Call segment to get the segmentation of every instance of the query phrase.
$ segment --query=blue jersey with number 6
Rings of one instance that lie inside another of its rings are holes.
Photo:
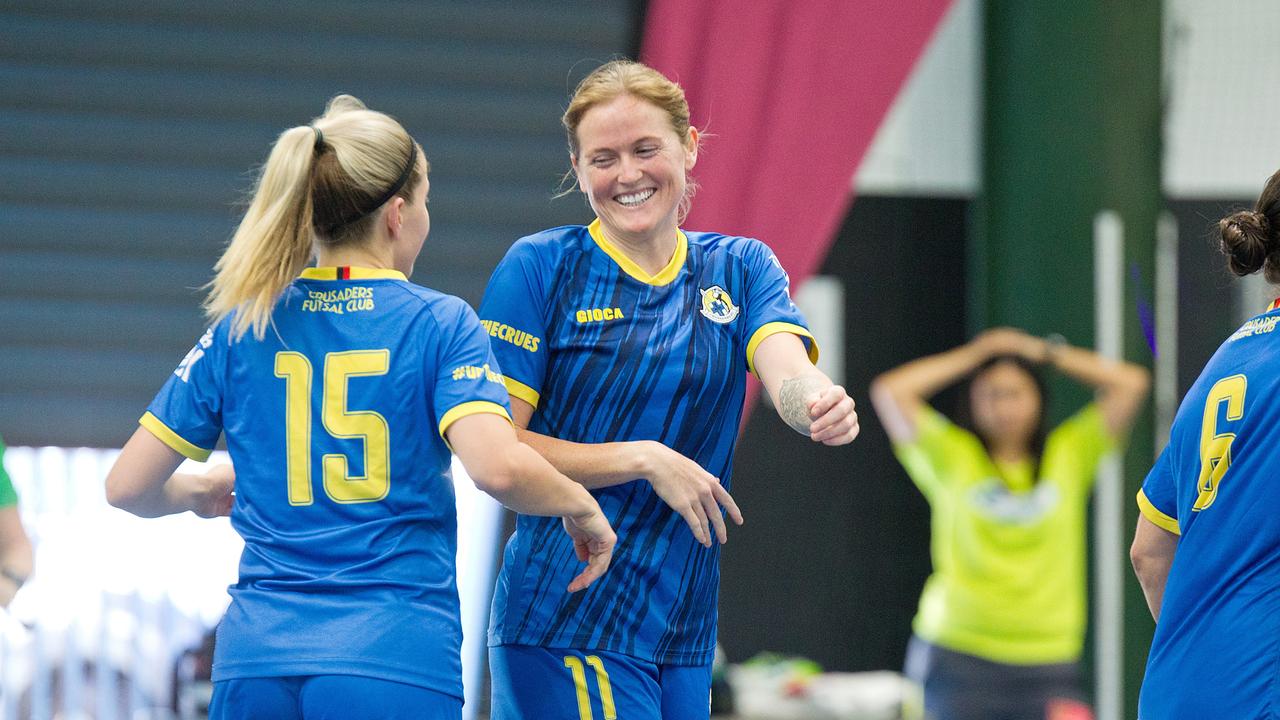
[[[230,589],[232,602],[218,632],[213,679],[328,674],[363,675],[417,685],[461,697],[460,622],[455,577],[456,513],[445,429],[457,419],[477,412],[507,416],[507,394],[484,329],[464,301],[412,284],[395,271],[329,267],[308,269],[284,291],[261,342],[250,334],[231,342],[228,318],[206,332],[153,401],[140,423],[175,449],[192,458],[205,459],[223,431],[236,471],[236,499],[230,522],[245,542],[237,584]]]
[[[1220,347],[1184,398],[1173,425],[1169,442],[1146,479],[1137,499],[1142,512],[1151,522],[1180,535],[1150,653],[1140,701],[1140,717],[1149,720],[1180,718],[1273,718],[1280,710],[1280,527],[1275,511],[1280,505],[1280,363],[1280,310],[1273,309],[1248,321]]]

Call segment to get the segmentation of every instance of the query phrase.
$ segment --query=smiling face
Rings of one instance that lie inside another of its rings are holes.
[[[582,190],[600,221],[608,238],[634,245],[644,245],[675,237],[680,203],[686,191],[686,176],[696,162],[696,130],[691,129],[689,138],[680,138],[666,113],[657,106],[628,93],[587,109],[577,128],[578,154],[570,157]]]

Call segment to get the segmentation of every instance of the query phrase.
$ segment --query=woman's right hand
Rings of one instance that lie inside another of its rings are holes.
[[[742,514],[732,497],[716,477],[705,470],[697,463],[661,443],[654,441],[641,441],[636,443],[642,454],[643,477],[649,482],[659,497],[684,519],[698,541],[707,547],[712,547],[711,533],[713,529],[720,544],[727,542],[727,530],[721,506],[738,526],[743,524]]]
[[[601,576],[608,569],[616,542],[616,535],[599,506],[595,505],[591,512],[581,515],[564,517],[563,522],[565,530],[573,540],[578,561],[587,562],[587,567],[570,582],[568,592],[577,592],[584,589]]]

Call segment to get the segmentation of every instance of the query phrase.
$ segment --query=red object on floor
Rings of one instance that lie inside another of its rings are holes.
[[[1078,701],[1066,699],[1056,699],[1050,701],[1046,707],[1046,720],[1094,720],[1094,715],[1091,707]]]

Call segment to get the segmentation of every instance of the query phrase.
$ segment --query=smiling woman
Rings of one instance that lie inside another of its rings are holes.
[[[768,247],[756,239],[680,229],[691,195],[699,141],[682,88],[645,64],[617,60],[595,70],[581,82],[563,117],[573,173],[596,218],[590,225],[554,228],[516,241],[492,276],[479,313],[488,327],[513,327],[545,340],[533,349],[495,342],[521,438],[572,479],[591,489],[618,531],[620,553],[611,572],[581,597],[568,597],[558,586],[574,552],[546,519],[521,515],[507,549],[495,599],[490,635],[494,720],[537,717],[625,717],[635,720],[706,720],[716,633],[719,545],[727,540],[724,512],[740,524],[743,518],[727,489],[749,371],[758,375],[788,424],[815,441],[834,446],[850,442],[859,431],[852,399],[812,365],[818,348],[791,298],[786,275]]]
[[[681,204],[686,199],[687,175],[696,164],[698,135],[696,128],[688,127],[683,134],[673,127],[666,112],[645,100],[626,94],[594,107],[581,118],[577,135],[589,142],[571,160],[581,188],[602,223],[604,234],[628,255],[652,272],[664,266],[674,250]]]

